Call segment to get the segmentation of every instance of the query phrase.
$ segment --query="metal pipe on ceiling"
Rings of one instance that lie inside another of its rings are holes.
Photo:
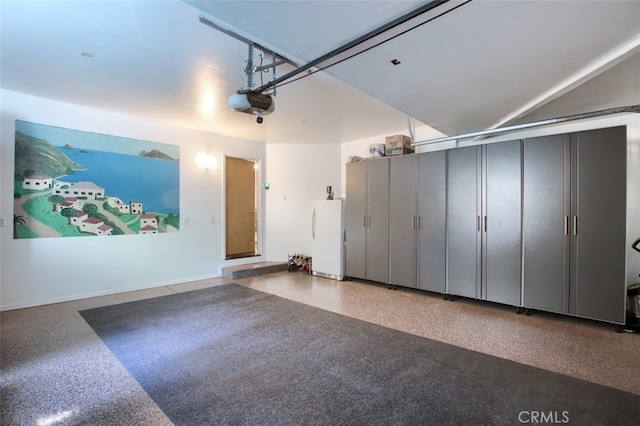
[[[550,119],[510,126],[462,134],[431,139],[411,143],[411,146],[418,146],[455,140],[466,139],[477,137],[488,136],[516,131],[531,128],[577,120],[590,118],[621,113],[640,113],[640,104],[636,104],[638,105],[618,107],[566,116]]]

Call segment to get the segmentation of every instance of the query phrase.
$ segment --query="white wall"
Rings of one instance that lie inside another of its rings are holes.
[[[41,304],[219,276],[223,258],[223,203],[221,159],[223,155],[263,160],[265,156],[265,145],[259,142],[243,140],[181,128],[122,115],[2,90],[0,116],[0,218],[4,218],[5,226],[0,228],[0,309],[6,309]],[[111,237],[13,239],[12,231],[13,207],[14,132],[16,119],[79,130],[176,145],[180,146],[180,213],[183,219],[179,233],[148,235],[130,235]],[[218,167],[212,170],[197,168],[195,158],[202,151],[218,158]],[[190,223],[183,223],[186,215]]]
[[[265,238],[268,260],[279,261],[287,261],[287,255],[299,253],[311,255],[311,226],[312,204],[314,200],[327,199],[326,186],[334,187],[335,197],[339,198],[340,178],[340,144],[314,144],[268,143],[266,149],[266,155],[268,162],[266,173],[266,180],[270,185],[270,190],[264,190],[266,209],[267,234]]]

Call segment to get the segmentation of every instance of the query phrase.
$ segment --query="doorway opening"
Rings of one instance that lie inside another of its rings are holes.
[[[226,156],[225,161],[225,260],[258,256],[258,199],[257,195],[258,175],[258,165],[257,161]]]

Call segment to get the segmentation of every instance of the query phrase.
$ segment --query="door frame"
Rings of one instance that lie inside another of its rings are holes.
[[[263,261],[264,243],[264,210],[264,194],[261,189],[264,181],[264,163],[263,159],[244,155],[235,155],[231,153],[226,153],[222,152],[222,171],[221,175],[222,181],[221,189],[222,197],[222,221],[221,244],[222,261],[230,265],[251,263]],[[251,161],[255,163],[256,171],[255,178],[256,210],[257,208],[256,217],[257,226],[256,235],[256,255],[254,256],[231,259],[227,259],[226,246],[226,229],[227,225],[226,214],[226,164],[227,157]]]

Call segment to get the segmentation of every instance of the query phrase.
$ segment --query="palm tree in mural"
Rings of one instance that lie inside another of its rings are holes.
[[[22,216],[16,215],[14,213],[13,220],[13,238],[16,239],[18,238],[17,233],[17,227],[20,223],[20,225],[24,225],[25,224],[25,220]]]

